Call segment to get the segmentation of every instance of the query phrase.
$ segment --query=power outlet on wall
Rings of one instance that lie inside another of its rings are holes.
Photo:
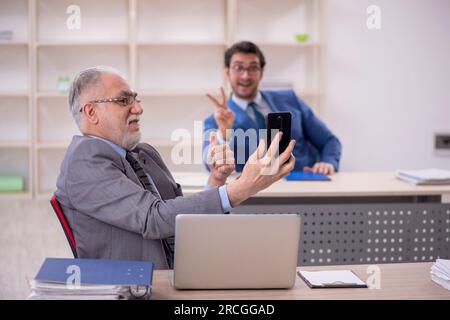
[[[450,133],[446,134],[435,134],[435,139],[434,146],[435,152],[439,155],[445,155],[450,156]]]

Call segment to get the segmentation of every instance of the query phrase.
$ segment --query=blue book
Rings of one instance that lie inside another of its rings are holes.
[[[46,258],[38,273],[34,279],[38,281],[60,283],[65,283],[70,275],[74,274],[75,270],[79,271],[79,279],[81,285],[124,285],[147,286],[151,286],[152,282],[153,268],[153,263],[148,261],[107,260],[99,259],[74,259],[52,258]]]
[[[153,271],[153,263],[149,261],[132,261],[122,260],[86,259],[46,258],[32,283],[32,292],[30,299],[145,299],[150,299]]]
[[[289,175],[284,178],[289,181],[331,181],[330,177],[324,174],[318,174],[310,172],[293,171],[290,175]]]

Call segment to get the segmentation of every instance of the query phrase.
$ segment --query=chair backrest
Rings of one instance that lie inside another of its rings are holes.
[[[60,222],[67,239],[69,243],[71,249],[75,259],[77,257],[76,244],[74,236],[66,217],[56,197],[56,196],[53,195],[50,201],[51,204]]]

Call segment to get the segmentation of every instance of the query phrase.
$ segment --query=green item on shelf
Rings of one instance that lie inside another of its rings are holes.
[[[295,34],[295,39],[299,42],[305,42],[309,40],[309,34],[305,33],[299,33]]]
[[[70,77],[68,76],[62,76],[58,77],[58,91],[65,93],[69,91],[71,83]]]
[[[23,177],[19,176],[0,176],[0,192],[20,192],[24,191],[24,188]]]

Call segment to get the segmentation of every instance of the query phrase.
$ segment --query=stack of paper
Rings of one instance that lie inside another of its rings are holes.
[[[446,170],[434,169],[426,169],[422,170],[407,171],[400,170],[396,172],[396,176],[400,179],[418,185],[439,185],[450,184],[450,171]]]
[[[37,275],[31,283],[31,293],[28,299],[37,300],[93,300],[146,299],[150,299],[153,270],[153,262],[137,261],[113,260],[79,259],[63,259],[47,258],[41,267]]]
[[[438,259],[437,259],[435,263],[433,265],[431,269],[431,279],[435,282],[443,287],[448,290],[450,290],[450,260]]]

